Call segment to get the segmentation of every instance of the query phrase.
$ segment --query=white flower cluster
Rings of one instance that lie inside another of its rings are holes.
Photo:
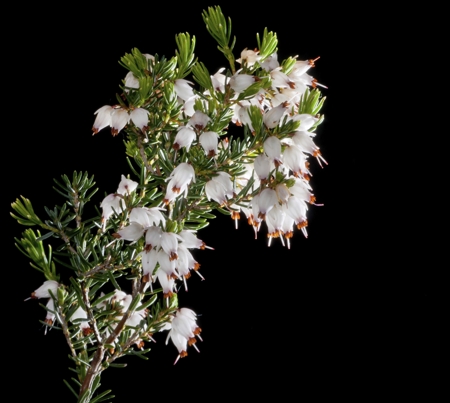
[[[197,316],[191,309],[185,308],[180,308],[174,315],[170,317],[170,322],[167,323],[162,330],[169,330],[166,340],[167,345],[169,338],[170,338],[177,349],[179,353],[175,361],[175,365],[179,358],[187,357],[187,346],[193,346],[198,351],[199,351],[195,343],[197,341],[196,337],[202,340],[200,334],[201,330],[196,324]]]
[[[157,279],[163,290],[163,294],[169,307],[169,299],[176,290],[175,280],[182,280],[187,291],[187,281],[193,269],[203,280],[202,276],[198,271],[200,265],[194,258],[189,249],[200,249],[211,248],[198,238],[193,231],[183,230],[177,234],[163,230],[166,223],[165,215],[160,211],[164,208],[134,207],[128,215],[128,224],[112,235],[116,238],[134,243],[145,237],[145,245],[140,255],[142,262],[142,277],[147,286],[151,287]],[[169,334],[180,353],[179,358],[186,355],[186,343],[192,344],[192,340],[183,341],[183,336],[177,333],[177,329],[182,329],[183,321],[180,312],[191,312],[188,316],[190,321],[196,315],[188,308],[181,308],[178,314],[172,322],[172,330]],[[180,164],[169,179],[169,189],[176,189],[183,193],[191,176],[184,171],[191,172],[187,164]],[[120,197],[115,194],[106,197],[101,204],[103,211],[102,217],[106,221],[111,215],[112,204]],[[132,193],[137,187],[137,183],[122,176],[122,180],[118,190],[119,196],[123,188]],[[127,308],[131,300],[131,296],[118,291],[112,300],[120,303]],[[135,326],[144,317],[142,312],[135,312],[125,323],[130,326]],[[114,212],[119,213],[125,211],[125,206],[122,202],[115,205]],[[183,352],[179,349],[184,346]],[[166,326],[163,330],[171,328]]]
[[[173,86],[180,107],[179,126],[164,135],[171,139],[175,163],[178,151],[184,148],[185,162],[179,162],[165,179],[167,184],[161,204],[167,207],[136,207],[128,209],[127,220],[113,236],[132,243],[145,239],[143,249],[139,255],[142,261],[142,276],[147,288],[158,280],[167,301],[176,291],[175,281],[182,280],[187,290],[186,279],[199,268],[189,249],[206,247],[194,233],[186,230],[176,233],[164,230],[174,202],[181,197],[187,198],[192,185],[198,178],[200,170],[188,156],[192,147],[202,150],[206,159],[214,159],[217,169],[207,174],[203,195],[229,211],[236,224],[242,210],[254,229],[256,237],[263,221],[267,224],[269,244],[273,238],[280,238],[283,245],[290,247],[290,240],[296,228],[306,235],[308,204],[316,204],[310,183],[309,156],[315,157],[320,165],[326,162],[314,140],[314,130],[320,118],[300,111],[307,88],[321,85],[307,73],[316,60],[296,61],[287,75],[278,62],[276,52],[262,61],[258,51],[245,49],[238,60],[242,67],[230,77],[225,76],[222,69],[210,77],[212,88],[226,97],[230,120],[238,126],[247,126],[251,134],[263,136],[255,148],[247,150],[242,160],[233,162],[245,168],[245,173],[234,177],[216,162],[223,152],[227,152],[228,144],[219,140],[222,133],[215,132],[215,109],[209,109],[207,98],[213,96],[208,89],[202,95],[192,89],[193,83],[184,79],[174,79]],[[138,108],[127,110],[122,107],[105,105],[97,111],[93,129],[94,133],[110,125],[114,136],[131,122],[144,133],[148,124],[148,111]],[[183,357],[186,351],[186,343],[192,342],[195,314],[180,310],[173,319],[169,336]],[[117,192],[106,197],[101,204],[103,228],[110,215],[125,212],[127,198],[137,187],[137,183],[123,177]],[[125,78],[125,92],[139,88],[139,81],[130,71]],[[254,95],[245,95],[248,88],[262,79],[269,83],[257,87]],[[258,110],[263,127],[254,129],[251,116]],[[289,124],[295,128],[292,133],[282,132],[281,128]],[[241,191],[248,184],[251,179],[253,183],[244,196]],[[182,332],[180,328],[192,330]]]
[[[30,297],[25,300],[31,299],[35,299],[48,298],[46,306],[47,310],[47,314],[44,321],[47,326],[45,330],[45,334],[47,331],[47,327],[52,326],[55,320],[56,316],[54,302],[52,295],[56,297],[59,284],[57,281],[51,280],[47,280],[37,289],[33,292],[32,292]]]
[[[260,228],[262,220],[266,222],[268,230],[269,246],[273,237],[280,237],[284,246],[283,236],[287,240],[288,248],[295,224],[307,237],[307,203],[314,203],[315,199],[309,182],[311,174],[309,169],[308,154],[316,157],[320,164],[326,162],[312,139],[316,135],[310,130],[319,119],[309,114],[298,114],[298,106],[308,86],[321,85],[306,73],[316,60],[296,61],[291,73],[287,75],[282,72],[277,59],[277,54],[273,55],[260,64],[271,76],[271,87],[269,91],[261,91],[251,99],[237,103],[232,121],[239,125],[247,125],[253,133],[254,129],[248,113],[251,104],[257,106],[261,111],[265,127],[270,130],[276,128],[283,120],[285,124],[291,121],[300,123],[296,131],[281,140],[275,135],[268,136],[264,142],[263,152],[247,165],[247,174],[236,181],[242,188],[254,172],[256,177],[252,190],[259,192],[247,206],[232,205],[237,211],[242,210],[246,215],[250,224],[254,226],[256,235]],[[259,60],[257,53],[245,49],[238,61],[251,65]],[[276,180],[277,173],[282,173],[283,181]],[[240,214],[233,212],[232,217],[238,219]],[[285,183],[291,184],[288,188]]]
[[[297,61],[289,74],[282,73],[276,53],[262,61],[261,66],[270,77],[271,87],[260,91],[253,97],[234,103],[232,122],[239,126],[247,125],[254,134],[254,129],[249,114],[250,106],[255,106],[260,110],[264,124],[269,133],[281,123],[299,122],[298,128],[288,136],[280,139],[275,135],[269,135],[264,142],[262,153],[247,164],[246,175],[236,178],[236,185],[242,189],[253,174],[255,181],[251,193],[257,193],[249,203],[244,201],[230,206],[232,216],[236,221],[239,217],[239,211],[243,211],[255,229],[255,236],[260,229],[262,220],[266,222],[268,229],[269,245],[273,237],[280,237],[284,246],[283,236],[287,240],[286,245],[290,247],[289,239],[293,236],[294,225],[306,235],[308,202],[314,204],[315,200],[309,181],[311,176],[309,168],[308,155],[314,156],[322,167],[322,162],[326,163],[313,139],[315,135],[312,130],[319,119],[313,115],[298,112],[299,104],[308,86],[316,87],[317,81],[306,73],[316,60]],[[208,156],[213,157],[218,154],[218,134],[203,130],[211,118],[197,110],[186,125],[180,128],[175,141],[174,148],[184,147],[188,150],[196,139],[196,134],[200,134],[199,141]],[[217,172],[217,175],[206,183],[205,190],[207,197],[226,207],[228,200],[236,196],[236,191],[232,179],[227,172]],[[240,70],[230,78],[228,83],[235,93],[233,99],[237,100],[238,96],[258,79],[254,75],[242,74]],[[260,61],[258,52],[245,49],[237,61],[249,67]],[[180,102],[193,103],[200,96],[188,92],[189,82],[177,79],[184,92],[178,92]],[[210,79],[216,91],[225,92],[227,81],[222,68]],[[186,175],[183,185],[187,186],[191,179],[195,179],[194,172],[190,166],[191,175]],[[184,113],[188,114],[190,108],[184,107]],[[279,180],[277,173],[282,175],[283,180]],[[203,136],[208,137],[207,146]],[[166,196],[167,202],[174,198]],[[197,127],[192,121],[199,122]],[[171,189],[167,192],[173,196]],[[207,90],[204,95],[209,95]]]
[[[207,248],[204,242],[198,239],[192,231],[184,230],[177,234],[163,230],[167,219],[161,212],[162,208],[134,207],[128,217],[129,224],[112,235],[117,239],[121,239],[132,242],[136,242],[145,236],[145,246],[140,255],[142,259],[143,278],[151,287],[157,278],[164,292],[164,297],[171,297],[175,291],[175,279],[182,279],[187,290],[186,279],[190,278],[190,271],[194,270],[199,276],[203,278],[197,270],[200,266],[188,249],[197,248],[203,249]],[[191,179],[190,175],[183,175],[186,164],[180,164],[175,170],[169,182],[169,188],[177,188],[182,193],[187,185],[186,181]],[[101,205],[103,209],[103,217],[110,217],[111,203],[114,199],[109,195],[103,201]],[[137,183],[123,177],[122,181],[127,181],[127,188],[135,190]],[[120,209],[114,209],[118,212],[123,211],[124,207]]]
[[[261,226],[262,221],[265,221],[268,229],[269,246],[272,238],[280,237],[284,246],[283,236],[287,241],[287,247],[291,247],[289,239],[293,236],[294,224],[307,238],[307,220],[306,213],[308,209],[308,204],[315,204],[315,199],[309,181],[311,175],[307,159],[306,150],[298,140],[307,130],[317,119],[309,115],[298,115],[303,122],[300,127],[306,131],[298,131],[292,137],[280,140],[275,136],[271,136],[266,139],[263,146],[263,153],[257,156],[252,163],[247,164],[246,175],[237,179],[238,187],[243,187],[253,174],[254,181],[251,191],[258,192],[246,206],[234,204],[230,207],[244,212],[250,224],[254,226],[255,237]],[[277,174],[282,174],[283,179],[281,183],[275,179]],[[238,219],[239,215],[235,213],[232,218]],[[289,183],[289,187],[285,183]]]

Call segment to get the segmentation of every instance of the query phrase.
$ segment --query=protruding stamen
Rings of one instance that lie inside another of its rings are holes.
[[[309,59],[308,62],[309,63],[311,67],[315,67],[315,63],[319,58],[320,60],[320,56],[316,57],[318,58],[313,59]]]

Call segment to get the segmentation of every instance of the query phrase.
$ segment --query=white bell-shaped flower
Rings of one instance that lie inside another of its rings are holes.
[[[106,127],[111,125],[111,114],[114,110],[113,107],[109,106],[110,105],[105,105],[97,110],[94,114],[97,115],[92,128],[93,132],[93,134],[96,134],[101,130]]]
[[[196,134],[194,130],[192,130],[192,128],[188,126],[181,126],[178,130],[177,134],[174,141],[173,148],[177,150],[182,147],[185,147],[188,152],[192,143],[196,138]]]
[[[198,130],[202,131],[211,120],[208,115],[198,110],[192,116],[188,122],[188,125]]]
[[[125,77],[125,87],[131,88],[134,89],[138,89],[140,85],[139,86],[139,81],[134,74],[130,71],[129,71]],[[124,90],[128,93],[129,91],[128,89]]]
[[[173,171],[170,176],[165,180],[169,180],[167,188],[166,195],[164,200],[165,204],[169,203],[178,195],[184,192],[187,197],[187,187],[191,182],[191,181],[195,182],[195,172],[191,164],[185,163],[180,163]]]
[[[130,119],[130,116],[126,110],[121,108],[117,108],[119,109],[114,109],[111,114],[111,124],[110,122],[112,135],[115,136],[127,125]]]
[[[272,169],[273,169],[273,165],[270,158],[265,155],[262,154],[255,158],[254,162],[254,166],[255,172],[260,180],[262,181],[266,181],[269,179],[269,175]]]
[[[284,103],[272,108],[265,113],[263,117],[263,121],[266,127],[270,129],[274,128],[276,127],[287,110],[287,105]]]
[[[128,194],[128,195],[135,191],[138,185],[138,183],[132,180],[127,178],[123,175],[121,177],[121,182],[120,182],[118,187],[117,192],[118,193],[122,195]]]
[[[31,298],[34,299],[47,298],[51,298],[49,291],[55,296],[56,296],[59,285],[57,281],[51,280],[47,280],[37,289],[33,292],[31,294]]]
[[[130,118],[135,125],[141,130],[145,130],[147,128],[149,120],[148,114],[147,110],[146,110],[142,108],[136,108],[130,112]]]
[[[195,84],[191,82],[184,79],[178,79],[174,81],[174,85],[175,93],[176,91],[178,97],[185,101],[194,96],[194,93],[191,86]]]
[[[255,77],[251,75],[245,74],[239,74],[238,72],[232,76],[229,83],[231,88],[237,93],[239,93],[243,92],[251,85],[255,82]]]
[[[241,53],[241,57],[235,60],[239,63],[242,64],[246,64],[247,68],[252,66],[258,61],[262,58],[259,54],[259,51],[248,50],[246,47]]]
[[[277,167],[281,165],[282,163],[281,147],[281,143],[279,139],[278,138],[274,136],[270,136],[265,140],[264,145],[264,150],[266,154],[269,158]]]
[[[211,131],[207,131],[202,133],[199,137],[199,141],[208,157],[213,157],[217,155],[218,145],[218,141],[219,137],[217,133]]]

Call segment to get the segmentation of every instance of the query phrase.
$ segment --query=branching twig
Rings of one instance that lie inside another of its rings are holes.
[[[111,255],[108,255],[108,256],[103,264],[98,265],[89,271],[83,274],[83,277],[86,278],[90,277],[95,274],[106,268],[110,265],[111,259]]]
[[[155,174],[155,172],[153,168],[149,163],[143,146],[142,139],[142,135],[141,133],[137,133],[137,145],[139,149],[140,153],[140,155],[144,164],[145,169],[150,171],[153,174]]]
[[[64,314],[62,311],[61,307],[57,304],[58,312],[57,310],[58,315],[58,319],[61,324],[62,330],[70,349],[72,355],[75,359],[77,358],[77,354],[73,346],[68,328],[68,325]],[[77,363],[79,361],[75,360],[76,364]]]
[[[90,323],[93,329],[96,338],[99,345],[102,345],[102,339],[99,331],[97,325],[97,323],[93,314],[92,308],[90,304],[88,289],[87,290],[85,282],[82,282],[81,285],[82,294],[84,303],[86,308]]]

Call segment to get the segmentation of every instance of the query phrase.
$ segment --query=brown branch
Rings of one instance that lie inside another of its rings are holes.
[[[86,273],[83,274],[83,277],[86,278],[91,276],[106,268],[110,265],[111,257],[111,255],[108,255],[105,262],[99,265],[98,265]]]
[[[97,325],[92,309],[89,298],[88,291],[84,282],[82,282],[81,287],[83,298],[84,303],[86,308],[90,323],[93,329],[96,338],[99,345],[102,345],[102,339],[99,331]]]
[[[68,344],[72,355],[75,359],[77,358],[77,354],[73,346],[68,328],[68,326],[64,313],[63,313],[61,308],[58,303],[57,308],[58,306],[58,319],[61,324],[63,332],[64,335]],[[76,360],[76,364],[78,365],[78,360]]]
[[[137,144],[139,149],[140,155],[143,161],[145,168],[151,172],[153,174],[155,174],[155,172],[151,165],[149,163],[143,146],[142,139],[142,134],[140,133],[136,133],[137,135]]]
[[[65,243],[69,251],[73,254],[77,254],[77,251],[71,246],[70,241],[66,234],[65,234],[63,230],[60,230],[58,231],[61,237]]]
[[[81,397],[87,390],[91,388],[95,376],[101,371],[101,367],[105,352],[104,344],[110,344],[119,336],[123,329],[131,313],[132,312],[128,310],[124,315],[114,330],[109,336],[104,343],[99,345],[95,353],[90,367],[84,379],[80,389],[79,396]]]

